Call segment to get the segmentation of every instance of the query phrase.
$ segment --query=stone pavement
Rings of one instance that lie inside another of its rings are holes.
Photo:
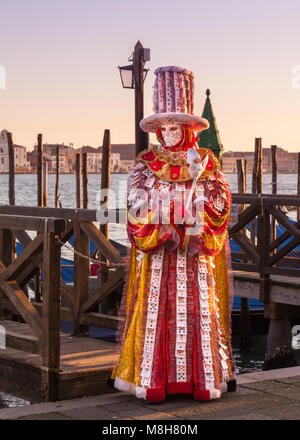
[[[187,396],[183,395],[169,396],[166,402],[151,405],[144,402],[127,393],[117,392],[100,396],[87,397],[51,403],[34,404],[22,407],[0,409],[0,420],[10,419],[27,420],[108,420],[112,421],[117,420],[261,420],[300,420],[300,366],[289,368],[251,373],[237,376],[238,387],[236,392],[225,393],[220,400],[214,400],[207,402],[198,402]]]

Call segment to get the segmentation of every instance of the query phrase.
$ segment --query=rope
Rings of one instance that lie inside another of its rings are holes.
[[[86,259],[94,263],[102,264],[109,267],[116,267],[125,266],[129,263],[126,262],[122,263],[110,263],[112,262],[107,263],[106,261],[102,261],[99,259],[95,259],[89,256],[83,254],[77,251],[73,248],[73,246],[66,242],[67,243],[65,243],[58,238],[57,237],[58,242],[63,246],[67,246],[65,247],[73,253],[73,254],[85,259]]]

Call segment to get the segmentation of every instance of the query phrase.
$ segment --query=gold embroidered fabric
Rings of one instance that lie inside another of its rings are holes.
[[[147,165],[156,176],[160,179],[165,180],[171,182],[182,182],[191,180],[191,177],[189,173],[189,166],[186,160],[182,158],[174,159],[174,153],[170,152],[167,156],[165,152],[159,151],[159,147],[155,146],[149,150],[145,150],[140,153],[137,157],[137,161],[141,161]],[[208,153],[209,159],[208,165],[201,176],[201,179],[205,179],[211,175],[219,169],[220,169],[220,164],[218,160],[214,154],[208,149],[200,148],[196,149],[202,160]],[[164,163],[161,168],[157,170],[150,165],[157,160]],[[143,158],[144,154],[151,152],[150,151],[154,153],[155,158],[150,160]],[[180,168],[180,173],[176,169],[176,173],[173,167],[177,168],[179,166]]]

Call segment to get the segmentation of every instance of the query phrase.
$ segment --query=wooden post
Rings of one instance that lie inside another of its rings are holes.
[[[7,266],[12,263],[13,259],[13,246],[14,244],[13,235],[11,231],[7,229],[0,229],[0,261],[6,266]],[[0,290],[0,318],[4,317],[3,316],[2,301],[3,293],[1,289]],[[2,208],[0,206],[0,213],[1,215],[1,210]]]
[[[38,156],[37,161],[38,159],[37,168],[37,180],[38,198],[37,203],[39,207],[43,207],[43,151],[42,134],[38,134]]]
[[[74,216],[74,252],[75,250],[74,259],[74,334],[76,335],[82,333],[88,332],[89,327],[85,326],[79,324],[81,306],[89,297],[89,274],[90,270],[89,257],[90,253],[89,244],[89,239],[80,227],[80,222],[78,218],[78,212],[76,212]],[[81,255],[88,257],[86,258],[82,257]]]
[[[107,189],[109,191],[110,187],[110,183],[111,161],[111,147],[110,130],[106,129],[104,133],[103,143],[102,160],[101,188],[101,190]],[[100,230],[108,240],[109,232],[108,227],[108,223],[100,225]],[[109,198],[109,194],[104,200],[102,205],[108,210]]]
[[[298,161],[297,171],[298,175],[297,188],[297,193],[300,197],[300,152],[298,152],[297,157]],[[297,221],[300,221],[300,207],[297,207]]]
[[[258,145],[258,166],[257,185],[257,193],[261,194],[262,192],[263,194],[263,163],[262,144],[262,139],[260,138],[257,139]]]
[[[76,208],[79,209],[81,208],[81,164],[80,166],[81,161],[81,157],[80,153],[76,153]]]
[[[104,133],[103,143],[102,160],[101,190],[105,190],[109,191],[110,187],[110,178],[111,156],[111,147],[110,130],[106,129]],[[100,263],[99,271],[98,272],[101,285],[108,280],[108,269],[107,265]],[[101,303],[100,309],[102,313],[106,313],[110,307],[111,300],[111,295],[104,299]],[[109,239],[109,233],[108,222],[100,225],[100,230],[104,235],[107,240]],[[101,207],[108,211],[109,203],[109,195],[107,192],[107,197],[105,197]],[[100,252],[100,262],[107,262],[107,259]]]
[[[54,401],[58,400],[57,389],[58,391],[58,380],[60,364],[60,305],[61,300],[60,295],[60,273],[61,251],[60,245],[58,244],[56,235],[47,231],[47,220],[45,220],[44,246],[43,253],[43,293],[42,320],[43,333],[42,352],[42,378],[41,389],[43,401]]]
[[[272,160],[272,194],[276,194],[277,192],[277,146],[272,144],[271,148]],[[271,239],[273,242],[276,238],[276,220],[273,216],[272,218],[271,229]],[[274,254],[276,251],[276,249],[274,249]]]
[[[47,206],[48,192],[48,162],[43,162],[43,187],[42,185],[43,191],[43,198],[42,196],[43,202],[43,207],[45,207]]]
[[[7,133],[8,148],[9,158],[9,204],[11,205],[15,205],[15,170],[14,151],[14,146],[13,142],[12,135],[11,133]]]
[[[255,138],[255,145],[254,158],[252,174],[252,192],[253,194],[257,193],[258,184],[259,166],[259,149],[261,144],[260,143],[260,138]],[[251,221],[250,230],[250,234],[251,240],[254,244],[255,242],[255,219]]]
[[[82,174],[83,194],[83,207],[84,209],[88,209],[88,182],[87,163],[87,153],[83,153],[82,156]]]
[[[255,145],[254,158],[252,176],[252,193],[257,193],[257,184],[259,169],[259,149],[260,145],[259,138],[255,138]]]
[[[12,135],[12,133],[7,133],[8,148],[9,158],[9,204],[11,205],[15,205],[15,170],[14,145]],[[12,246],[12,253],[11,257],[13,260],[16,256],[16,241],[13,234],[9,231],[7,230],[6,234],[11,238],[7,239],[11,242],[10,246]],[[11,262],[13,261],[9,259],[10,263]],[[10,253],[10,249],[9,247],[9,251]]]
[[[43,145],[42,134],[38,134],[38,146],[37,169],[37,203],[39,207],[43,207],[43,182],[44,184],[43,173],[44,170],[43,165]],[[38,271],[35,277],[35,301],[40,302],[41,302],[41,273],[42,272]]]
[[[148,148],[149,140],[148,133],[146,133],[141,129],[139,124],[141,119],[143,119],[144,111],[143,109],[144,105],[143,89],[144,75],[144,67],[143,46],[139,40],[136,44],[134,51],[134,67],[135,89],[135,128],[136,150],[136,156],[143,150]]]
[[[240,336],[241,334],[240,343],[240,348],[243,350],[248,350],[252,344],[250,337],[251,331],[250,326],[249,307],[247,298],[241,298],[241,303],[240,326]],[[247,160],[238,159],[237,162],[238,191],[241,195],[246,193],[247,177]],[[245,205],[239,205],[239,214],[245,209]],[[244,232],[245,234],[245,227]]]
[[[58,146],[56,146],[56,176],[55,195],[55,208],[57,208],[59,204],[59,187],[60,169],[60,147]]]

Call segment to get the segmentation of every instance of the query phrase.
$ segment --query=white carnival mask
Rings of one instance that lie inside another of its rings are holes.
[[[181,139],[182,135],[182,131],[181,124],[177,123],[169,123],[161,126],[161,130],[162,136],[166,146],[170,147],[175,145],[179,143]]]

